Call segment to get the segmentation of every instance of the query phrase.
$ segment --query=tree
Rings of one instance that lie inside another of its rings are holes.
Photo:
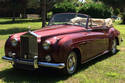
[[[21,13],[23,18],[24,17],[25,11],[27,7],[27,4],[29,0],[1,0],[0,3],[0,8],[4,10],[0,11],[3,15],[1,16],[9,16],[10,17],[11,15],[12,18],[13,23],[15,21],[15,17],[20,15]]]
[[[124,2],[125,4],[125,0],[99,0],[101,1],[105,3],[105,4],[113,7],[114,8],[124,8],[125,7]]]
[[[125,1],[125,0],[99,0],[101,1],[105,3],[105,4],[110,6],[114,9],[118,8],[121,9],[121,12],[125,13],[125,3],[124,5]],[[125,15],[123,15],[123,23],[125,23]]]
[[[110,18],[112,14],[112,9],[111,8],[107,6],[102,3],[87,3],[85,4],[81,7],[80,8],[79,13],[83,13],[89,15],[93,18]]]
[[[67,2],[63,1],[65,2],[56,4],[52,10],[53,14],[57,13],[61,13],[72,12],[77,12],[77,10],[78,10],[76,6],[78,6],[78,4],[71,2]]]
[[[13,15],[12,20],[14,23],[15,21],[16,13],[18,12],[22,13],[23,16],[25,14],[25,10],[27,6],[27,0],[11,0],[7,1],[11,4],[9,4],[12,10]]]
[[[46,0],[41,0],[41,9],[42,9],[41,13],[42,17],[42,27],[45,27],[46,23],[47,10],[46,6],[47,8]]]
[[[46,23],[47,13],[52,7],[53,9],[54,4],[64,1],[62,0],[40,0],[41,5],[41,9],[42,21],[42,27],[45,27]]]

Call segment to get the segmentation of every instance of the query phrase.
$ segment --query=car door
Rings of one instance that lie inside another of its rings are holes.
[[[87,49],[86,47],[87,55],[87,59],[92,58],[90,57],[94,57],[108,50],[109,46],[109,41],[108,36],[105,32],[105,31],[102,26],[98,27],[96,27],[94,26],[93,28],[92,24],[91,19],[88,24],[88,35],[87,33],[88,40],[86,41]]]

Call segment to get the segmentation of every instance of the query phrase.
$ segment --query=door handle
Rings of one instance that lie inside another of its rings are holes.
[[[82,43],[85,44],[87,44],[87,42]]]

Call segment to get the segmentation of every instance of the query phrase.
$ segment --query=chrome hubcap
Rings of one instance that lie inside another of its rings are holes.
[[[67,68],[68,72],[72,74],[72,72],[73,74],[76,68],[77,62],[76,56],[76,53],[72,52],[69,54],[69,56],[67,60]]]

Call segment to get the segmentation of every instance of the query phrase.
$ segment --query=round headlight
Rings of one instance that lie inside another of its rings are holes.
[[[13,39],[11,42],[12,47],[13,46],[16,46],[18,42],[18,40],[17,39]]]
[[[45,41],[42,46],[43,46],[44,51],[45,50],[48,50],[49,49],[51,44],[50,41]]]

